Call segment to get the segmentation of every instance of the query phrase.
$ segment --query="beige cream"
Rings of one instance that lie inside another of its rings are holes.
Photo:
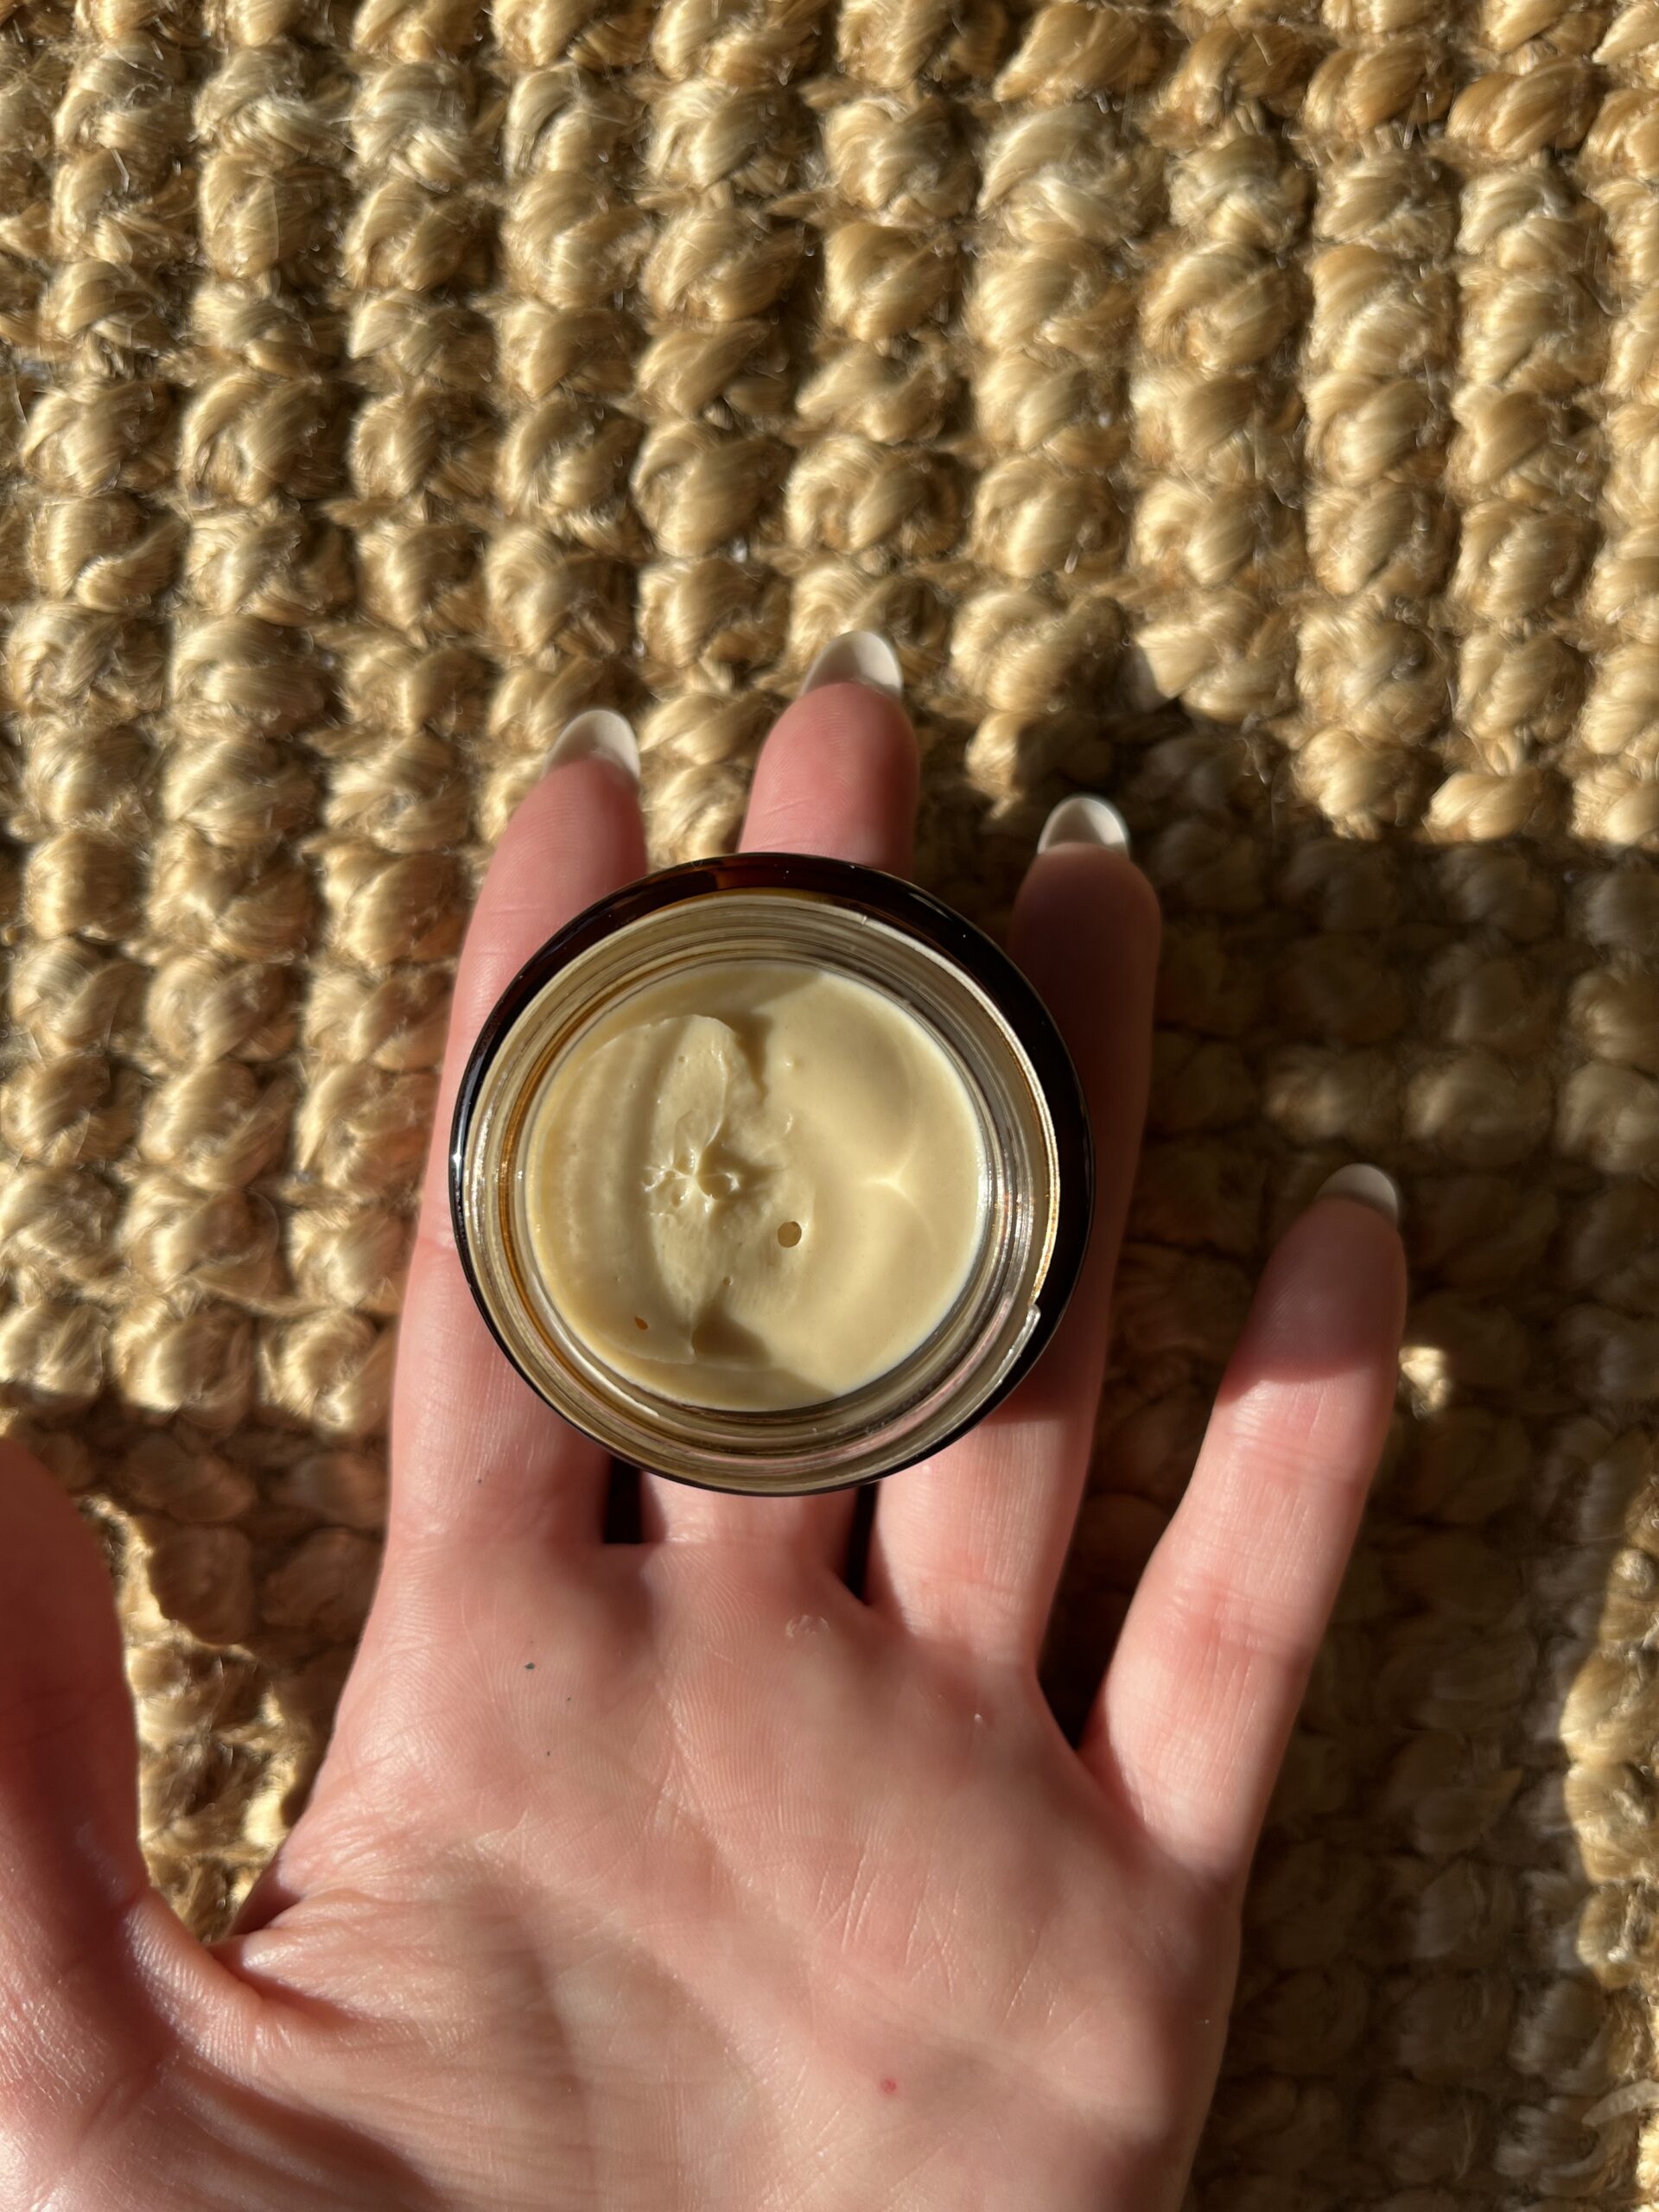
[[[801,964],[734,961],[709,964],[641,989],[578,1040],[553,1068],[528,1116],[518,1161],[530,1249],[554,1306],[590,1352],[633,1381],[690,1402],[728,1408],[779,1408],[841,1395],[891,1369],[934,1330],[963,1286],[982,1235],[983,1157],[977,1115],[963,1077],[928,1030],[892,997],[854,980]]]

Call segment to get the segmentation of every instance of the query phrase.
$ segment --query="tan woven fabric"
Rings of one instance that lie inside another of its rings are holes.
[[[146,1839],[157,1874],[199,1925],[222,1924],[303,1787],[374,1575],[391,1329],[454,947],[482,856],[570,713],[604,701],[637,715],[658,856],[706,852],[730,837],[758,739],[818,644],[859,624],[900,647],[927,753],[924,874],[995,924],[1049,803],[1081,784],[1122,804],[1171,918],[1151,1135],[1133,1226],[1099,1472],[1052,1655],[1056,1700],[1074,1711],[1124,1587],[1176,1496],[1262,1251],[1324,1173],[1376,1158],[1404,1180],[1417,1285],[1398,1438],[1255,1885],[1236,2026],[1198,2193],[1224,2212],[1625,2206],[1659,2187],[1642,2162],[1654,1930],[1658,1508],[1649,1428],[1659,1376],[1659,10],[1653,0],[1241,0],[1177,9],[1079,0],[22,0],[0,38],[0,456],[11,906],[4,983],[12,1047],[0,1090],[0,1376],[11,1418],[110,1532],[141,1713]]]

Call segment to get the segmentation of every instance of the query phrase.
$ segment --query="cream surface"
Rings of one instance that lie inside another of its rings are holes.
[[[595,1357],[638,1382],[688,1402],[728,1408],[792,1408],[845,1393],[896,1365],[939,1323],[963,1285],[981,1236],[982,1149],[974,1103],[952,1062],[924,1027],[896,1001],[861,982],[804,965],[732,960],[645,987],[582,1037],[556,1066],[531,1108],[518,1156],[531,1255],[555,1306]]]

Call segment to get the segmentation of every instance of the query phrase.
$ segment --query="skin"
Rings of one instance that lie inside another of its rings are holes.
[[[1037,1688],[1036,1656],[1083,1484],[1108,1332],[1108,1295],[1144,1109],[1158,917],[1147,884],[1122,855],[1071,845],[1033,863],[1010,940],[1069,1036],[1096,1115],[1103,1200],[1083,1284],[1048,1354],[1014,1399],[951,1452],[880,1485],[862,1595],[843,1579],[851,1501],[730,1498],[645,1479],[643,1543],[603,1541],[604,1462],[515,1380],[488,1340],[460,1276],[435,1156],[402,1327],[388,1546],[378,1592],[313,1801],[228,1941],[200,1947],[149,1887],[136,1841],[134,1729],[105,1570],[73,1509],[25,1452],[0,1452],[0,2202],[35,2212],[133,2212],[134,2208],[476,2212],[1163,2212],[1177,2206],[1218,2064],[1235,1974],[1242,1890],[1267,1799],[1357,1523],[1391,1404],[1404,1292],[1399,1239],[1379,1215],[1346,1198],[1316,1201],[1270,1259],[1189,1488],[1143,1577],[1079,1748],[1066,1742]],[[448,1086],[487,1007],[524,957],[569,916],[645,865],[634,792],[609,763],[559,767],[519,810],[493,864],[457,981]],[[744,841],[906,867],[918,773],[909,726],[883,696],[849,683],[811,692],[783,716],[760,760]]]

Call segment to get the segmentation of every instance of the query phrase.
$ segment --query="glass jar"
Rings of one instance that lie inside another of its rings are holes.
[[[553,1408],[619,1458],[676,1479],[730,1491],[800,1493],[867,1481],[936,1452],[991,1409],[1028,1370],[1056,1326],[1081,1268],[1092,1208],[1092,1152],[1082,1089],[1056,1027],[1033,987],[993,942],[946,906],[901,880],[850,863],[782,854],[749,854],[662,870],[588,907],[531,957],[488,1016],[462,1075],[450,1140],[449,1182],[455,1235],[465,1274],[491,1331],[518,1372]],[[798,1407],[751,1411],[696,1405],[659,1395],[609,1367],[563,1319],[534,1265],[525,1211],[524,1135],[543,1086],[589,1027],[646,985],[738,961],[798,964],[850,978],[890,997],[942,1047],[966,1089],[980,1125],[982,1185],[977,1248],[954,1302],[938,1325],[893,1366],[846,1395]]]

